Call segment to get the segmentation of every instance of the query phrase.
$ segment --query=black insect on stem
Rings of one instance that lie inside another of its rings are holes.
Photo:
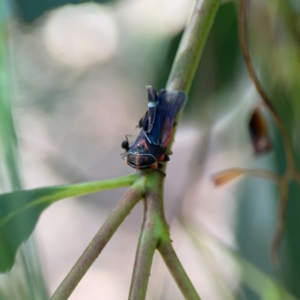
[[[182,91],[169,91],[161,90],[158,94],[152,86],[147,86],[148,96],[148,109],[143,117],[139,121],[138,126],[141,130],[138,136],[132,145],[130,146],[127,138],[122,144],[122,148],[126,150],[125,157],[126,155],[126,163],[130,166],[138,170],[159,169],[163,167],[162,163],[170,160],[169,156],[170,154],[166,152],[171,139],[175,119],[178,113],[185,103],[187,99],[186,93]]]

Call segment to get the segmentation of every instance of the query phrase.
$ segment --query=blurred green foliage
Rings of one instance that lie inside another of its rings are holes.
[[[248,14],[249,44],[255,68],[283,121],[286,125],[292,138],[298,167],[300,169],[299,153],[300,145],[300,46],[300,11],[294,8],[292,1],[284,0],[269,0],[262,3],[248,1],[250,5]],[[256,179],[246,180],[240,187],[238,194],[238,221],[236,237],[243,257],[251,262],[258,268],[284,284],[294,295],[300,298],[300,239],[297,231],[300,226],[300,203],[298,197],[300,190],[299,186],[295,184],[291,186],[287,216],[286,233],[281,251],[282,262],[280,266],[275,267],[271,265],[269,255],[271,240],[276,227],[276,218],[278,203],[278,189],[269,183]],[[206,105],[213,103],[215,110],[231,101],[239,104],[240,99],[229,99],[221,103],[221,95],[224,90],[236,88],[235,84],[239,78],[247,77],[246,71],[239,48],[238,35],[237,11],[234,3],[228,3],[221,6],[202,57],[191,91],[188,104],[185,113],[198,121],[207,114]],[[2,188],[3,190],[20,188],[21,184],[17,151],[17,142],[11,110],[9,92],[6,88],[11,86],[7,65],[6,40],[3,33],[0,40],[1,51],[0,72],[1,87],[0,92],[0,117],[1,157],[5,164],[1,167],[1,184],[9,178],[9,184]],[[79,4],[87,1],[15,0],[17,12],[24,22],[31,23],[49,10],[67,4]],[[161,87],[165,85],[182,33],[182,32],[168,39],[163,45],[161,51],[164,56],[162,69],[161,60],[150,59],[156,75],[152,86]],[[280,138],[274,128],[273,140],[275,145],[275,155],[257,159],[257,165],[283,173],[285,166],[284,156]],[[272,293],[264,296],[250,289],[248,284],[242,293],[248,299],[272,299]],[[0,289],[0,299],[9,299],[4,297]],[[105,3],[113,1],[96,1],[100,3]],[[48,106],[56,102],[48,102]]]
[[[57,8],[64,5],[71,4],[78,4],[91,2],[92,1],[84,0],[43,0],[40,1],[36,0],[14,0],[16,8],[16,10],[23,21],[30,24],[40,17],[49,10]],[[96,0],[92,2],[101,3],[105,3],[114,2],[117,0]]]
[[[297,168],[300,169],[298,138],[299,134],[300,107],[299,103],[300,95],[299,83],[300,79],[300,57],[299,42],[300,24],[295,21],[300,19],[300,11],[293,8],[292,1],[279,0],[263,3],[254,2],[250,4],[248,15],[249,45],[256,72],[260,75],[262,83],[270,97],[289,132],[294,148]],[[290,187],[288,208],[286,214],[286,231],[280,251],[281,263],[277,266],[270,264],[269,252],[273,235],[277,227],[277,210],[279,206],[279,197],[278,188],[267,183],[255,180],[245,182],[240,188],[240,195],[238,235],[242,251],[247,258],[270,274],[280,279],[284,284],[295,296],[300,297],[300,261],[299,257],[300,249],[300,241],[297,233],[300,223],[299,186],[295,184]],[[281,140],[276,128],[274,128],[273,139],[275,147],[274,156],[258,159],[258,164],[282,174],[286,165],[284,151]],[[251,294],[248,299],[260,299],[259,297]],[[269,189],[269,194],[264,193]]]
[[[20,175],[17,137],[12,114],[12,81],[8,43],[8,37],[7,24],[2,20],[8,20],[8,10],[5,2],[0,1],[0,20],[2,21],[0,29],[0,162],[0,189],[2,192],[10,190],[17,190],[22,189]],[[0,299],[7,300],[7,299],[16,300],[20,299],[25,300],[46,299],[46,289],[40,271],[39,261],[31,240],[20,251],[20,259],[18,267],[15,267],[13,272],[6,278],[2,278],[0,286]],[[5,232],[0,234],[7,236],[9,241],[6,246],[13,242],[12,235],[22,231],[28,224],[28,215],[25,220],[20,220],[10,228],[6,228]],[[10,260],[13,252],[7,253],[0,244],[1,259],[4,264]],[[1,215],[6,209],[10,210],[13,204],[10,200],[1,207]],[[33,255],[36,258],[32,259]]]

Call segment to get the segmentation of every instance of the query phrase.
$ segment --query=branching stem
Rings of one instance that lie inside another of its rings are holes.
[[[168,226],[165,220],[163,201],[163,191],[164,177],[160,172],[141,172],[147,177],[148,183],[148,189],[146,193],[145,204],[145,214],[144,221],[137,251],[129,298],[142,300],[145,296],[153,253],[153,247],[159,241],[159,250],[163,257],[173,277],[177,283],[184,297],[191,300],[200,299],[196,291],[180,263],[175,253],[170,241]],[[199,61],[212,25],[220,4],[220,0],[197,0],[191,17],[186,27],[178,50],[171,71],[166,88],[168,90],[183,90],[188,93],[194,77]],[[172,142],[168,146],[167,152],[171,152]],[[174,123],[178,124],[182,111]],[[171,140],[173,141],[176,130],[173,130]],[[139,292],[141,281],[139,277],[141,277],[143,282],[141,288],[141,292]],[[151,248],[147,252],[146,245]],[[162,171],[165,172],[166,165]],[[145,267],[140,270],[140,266]]]
[[[165,219],[163,194],[164,180],[162,173],[151,171],[142,171],[141,177],[125,195],[105,223],[100,229],[90,244],[50,300],[63,300],[67,299],[93,262],[98,256],[111,237],[128,214],[141,197],[144,197],[145,208],[144,211],[144,219],[136,253],[136,257],[129,296],[131,300],[141,300],[145,299],[152,261],[154,252],[157,247],[162,255],[169,269],[185,298],[189,300],[200,299],[196,291],[180,263],[175,253],[170,241],[169,228]],[[193,13],[184,33],[178,50],[166,88],[169,90],[183,90],[188,93],[191,85],[204,47],[211,27],[220,4],[220,0],[197,0],[195,6]],[[137,183],[145,178],[146,186],[140,185],[134,188]],[[172,131],[172,141],[176,131]],[[177,125],[180,118],[180,114],[176,121]],[[168,151],[171,147],[172,143],[170,143]]]
[[[87,271],[102,251],[110,239],[132,209],[143,196],[144,188],[144,179],[141,178],[125,193],[123,197],[111,213],[109,217],[97,233],[83,253],[74,266],[55,292],[51,298],[51,300],[64,300],[68,298]]]

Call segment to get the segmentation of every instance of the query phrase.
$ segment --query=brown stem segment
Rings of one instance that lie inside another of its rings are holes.
[[[143,184],[138,180],[124,195],[123,197],[111,213],[109,217],[103,225],[80,257],[64,280],[62,282],[51,298],[51,300],[63,300],[68,299],[71,294],[87,271],[102,251],[110,239],[132,209],[143,196]]]
[[[285,217],[288,201],[288,192],[290,181],[288,180],[283,180],[279,186],[280,188],[280,206],[278,212],[278,223],[276,231],[272,242],[271,253],[271,258],[273,262],[278,263],[279,261],[279,248],[285,229]]]

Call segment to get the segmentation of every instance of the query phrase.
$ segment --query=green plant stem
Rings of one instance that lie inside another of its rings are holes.
[[[105,190],[116,188],[126,187],[131,185],[137,180],[138,176],[137,174],[133,174],[113,179],[70,185],[60,186],[56,186],[41,188],[30,190],[17,191],[5,194],[0,195],[0,200],[9,197],[21,197],[25,198],[27,196],[35,200],[33,200],[19,209],[11,212],[11,213],[1,219],[0,226],[3,226],[9,222],[12,218],[21,213],[34,207],[37,207],[43,204],[51,203],[67,198],[89,194]]]
[[[158,249],[164,260],[170,272],[186,300],[201,300],[197,292],[185,271],[180,262],[174,250],[170,239],[166,239],[161,241],[159,245]]]
[[[145,299],[146,295],[147,289],[153,257],[155,251],[157,246],[158,240],[155,236],[154,227],[150,220],[144,220],[143,225],[139,239],[139,243],[137,249],[134,266],[128,300],[136,300]]]
[[[132,187],[125,193],[123,197],[111,213],[109,217],[97,233],[83,253],[64,280],[62,282],[51,298],[51,300],[67,300],[87,271],[102,251],[110,239],[132,209],[144,195],[144,179],[142,178],[136,181]]]
[[[170,73],[166,87],[167,90],[182,90],[188,93],[192,83],[209,33],[220,5],[221,0],[197,0],[193,12],[184,32]],[[177,127],[176,125],[172,133],[171,141],[167,149],[167,153],[170,153]],[[178,115],[174,124],[178,124],[182,114],[182,110]],[[162,171],[166,172],[166,164]]]
[[[166,89],[171,90],[183,90],[188,93],[193,80],[202,53],[209,33],[220,4],[220,0],[198,0],[195,5],[191,18],[185,30],[178,49],[172,68],[167,84]]]
[[[168,268],[186,299],[200,299],[196,291],[179,261],[170,242],[169,229],[165,219],[163,202],[163,193],[164,175],[158,172],[146,172],[141,173],[147,177],[147,190],[145,202],[145,211],[144,220],[137,250],[129,297],[130,300],[137,299],[141,300],[145,298],[154,250],[159,233],[159,250],[164,258]],[[183,90],[188,93],[191,85],[204,47],[220,3],[220,0],[198,0],[195,5],[191,18],[187,25],[174,61],[170,75],[166,87],[167,90]],[[166,151],[171,151],[172,141]],[[181,114],[177,117],[176,124],[179,121]],[[172,137],[173,142],[175,130],[173,130]],[[166,167],[163,170],[164,173]]]
[[[165,241],[170,241],[168,225],[165,220],[163,201],[163,187],[164,179],[161,173],[151,171],[149,172],[141,172],[143,178],[147,178],[147,185],[145,203],[145,212],[143,224],[136,254],[136,258],[129,295],[129,299],[137,299],[141,300],[145,298],[153,255],[158,241],[162,241],[162,245],[159,249],[165,259],[170,271],[178,284],[186,299],[200,299],[182,267],[173,249],[171,244]],[[220,4],[220,0],[198,0],[190,21],[186,28],[177,54],[175,59],[169,80],[167,85],[167,89],[182,90],[188,92],[191,85],[209,32]],[[142,188],[137,192],[132,190],[133,186],[121,201],[97,234],[83,254],[57,290],[51,299],[54,300],[63,300],[67,299],[90,266],[100,253],[110,238],[127,215],[146,191]]]
[[[128,300],[138,300],[145,299],[147,290],[148,283],[153,256],[159,240],[160,236],[161,219],[164,219],[164,217],[161,213],[162,209],[162,205],[161,198],[156,196],[153,192],[147,197],[147,201],[144,199],[144,217],[138,245],[135,260],[129,295]]]
[[[133,174],[111,179],[98,181],[82,183],[62,186],[50,187],[42,188],[46,190],[51,188],[48,194],[47,201],[53,202],[64,198],[68,198],[78,196],[80,196],[105,190],[115,189],[129,186],[133,184],[138,178],[138,174]],[[44,201],[43,197],[40,201]],[[37,192],[41,189],[36,189]]]
[[[144,217],[137,249],[130,290],[128,299],[133,300],[140,300],[145,299],[148,283],[152,261],[155,249],[156,249],[160,239],[166,235],[169,235],[167,223],[165,219],[163,201],[163,194],[164,178],[161,179],[158,172],[146,172],[147,176],[146,189],[146,196],[144,202]]]

